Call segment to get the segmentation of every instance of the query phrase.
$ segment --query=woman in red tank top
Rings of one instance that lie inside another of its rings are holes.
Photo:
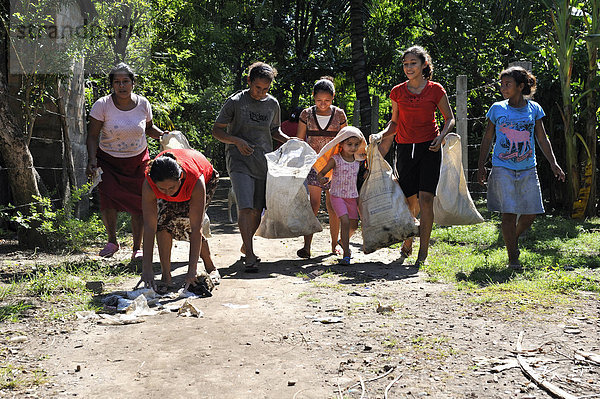
[[[200,256],[203,260],[205,269],[215,284],[219,283],[220,278],[219,273],[211,259],[208,243],[201,231],[206,209],[216,189],[219,176],[210,163],[200,152],[188,149],[171,149],[160,153],[149,165],[146,171],[146,177],[142,189],[142,205],[144,222],[142,275],[140,282],[149,287],[156,288],[152,266],[154,239],[156,235],[162,272],[162,282],[168,289],[171,284],[171,247],[173,239],[190,241],[189,265],[185,281],[186,287],[197,284],[197,264]]]

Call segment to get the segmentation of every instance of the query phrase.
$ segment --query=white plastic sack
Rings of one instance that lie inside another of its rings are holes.
[[[363,251],[368,254],[380,248],[387,247],[419,233],[418,229],[406,203],[406,199],[398,183],[393,180],[392,169],[380,153],[377,144],[373,142],[367,146],[367,160],[369,173],[360,191],[359,198],[359,206],[362,223]]]
[[[187,139],[181,131],[173,131],[166,134],[162,135],[160,142],[161,151],[173,149],[192,149]]]
[[[480,213],[477,210],[473,202],[468,189],[463,171],[461,139],[457,134],[448,134],[445,138],[445,142],[442,147],[442,162],[440,170],[440,177],[433,206],[434,214],[434,222],[439,225],[447,226],[454,225],[466,225],[480,223],[484,220]]]
[[[286,238],[302,236],[322,231],[322,227],[312,210],[307,190],[304,184],[306,178],[317,157],[316,153],[306,142],[299,140],[290,140],[274,152],[265,154],[267,161],[268,170],[266,184],[266,208],[259,226],[256,235],[266,238]]]

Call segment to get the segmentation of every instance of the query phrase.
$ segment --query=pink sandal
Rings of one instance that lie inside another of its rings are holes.
[[[107,258],[113,256],[119,249],[119,245],[110,242],[105,245],[105,247],[99,252],[99,256]]]

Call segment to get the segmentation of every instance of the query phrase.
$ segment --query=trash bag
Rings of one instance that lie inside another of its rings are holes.
[[[289,141],[273,152],[265,154],[267,161],[268,170],[266,184],[266,208],[257,231],[256,235],[266,238],[289,238],[307,235],[322,231],[322,227],[313,212],[304,182],[317,156],[315,152],[306,142],[294,139]]]
[[[367,146],[367,153],[368,175],[359,193],[359,206],[362,226],[363,246],[363,251],[368,254],[380,248],[386,247],[418,234],[418,229],[406,203],[406,199],[399,185],[393,178],[393,170],[380,153],[377,145],[374,141]]]
[[[434,217],[434,222],[439,225],[447,226],[454,225],[466,225],[480,223],[484,220],[480,213],[477,210],[473,202],[468,189],[463,171],[461,139],[458,135],[452,133],[445,136],[445,142],[442,147],[442,161],[440,169],[440,176],[433,205]]]
[[[187,139],[184,134],[180,131],[172,131],[161,136],[160,143],[161,151],[172,149],[192,149]]]

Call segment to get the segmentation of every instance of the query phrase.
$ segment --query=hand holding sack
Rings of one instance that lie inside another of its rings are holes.
[[[442,162],[440,172],[440,176],[433,205],[434,215],[434,222],[439,225],[447,226],[454,225],[466,225],[480,223],[485,220],[477,210],[473,202],[468,189],[463,171],[461,140],[458,135],[452,133],[445,136],[445,142],[442,147]]]
[[[266,238],[288,238],[312,234],[322,231],[322,227],[313,212],[304,182],[312,166],[317,158],[317,154],[306,142],[298,140],[290,140],[275,151],[265,154],[268,169],[266,185],[266,208],[259,226],[256,235]]]
[[[374,139],[367,148],[368,175],[360,191],[359,206],[362,223],[363,251],[367,254],[386,247],[418,234],[418,229],[406,203],[406,199],[398,183],[394,181],[392,169],[380,153],[376,141]]]

